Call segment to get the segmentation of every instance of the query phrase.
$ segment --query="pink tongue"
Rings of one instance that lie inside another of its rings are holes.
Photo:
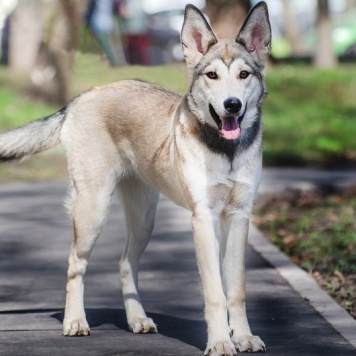
[[[241,130],[237,122],[237,117],[222,117],[222,129],[221,131],[224,138],[228,140],[233,140],[237,139],[240,135]]]

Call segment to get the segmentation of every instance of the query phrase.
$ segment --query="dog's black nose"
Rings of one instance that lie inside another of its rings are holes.
[[[242,104],[240,100],[238,98],[234,97],[230,97],[224,101],[224,106],[227,111],[232,114],[236,114],[241,110]]]

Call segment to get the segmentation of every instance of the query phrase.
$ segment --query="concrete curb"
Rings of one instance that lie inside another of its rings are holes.
[[[315,280],[306,272],[297,266],[283,253],[275,246],[267,240],[267,238],[252,224],[250,228],[249,241],[250,246],[275,268],[278,273],[291,285],[291,287],[313,306],[315,310],[323,316],[332,326],[338,332],[356,349],[356,321],[325,292],[319,286]]]

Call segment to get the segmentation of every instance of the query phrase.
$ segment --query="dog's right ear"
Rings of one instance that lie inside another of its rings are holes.
[[[187,5],[185,9],[184,23],[183,24],[181,35],[182,48],[184,56],[188,66],[194,65],[195,66],[212,45],[218,41],[212,29],[209,25],[203,14],[193,5]]]

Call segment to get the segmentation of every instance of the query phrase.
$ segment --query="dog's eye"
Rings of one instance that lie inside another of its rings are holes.
[[[209,77],[208,78],[216,80],[214,79],[218,79],[217,73],[212,71],[213,72],[209,72],[205,74]]]
[[[241,71],[239,75],[240,79],[245,79],[251,74],[247,71]]]

